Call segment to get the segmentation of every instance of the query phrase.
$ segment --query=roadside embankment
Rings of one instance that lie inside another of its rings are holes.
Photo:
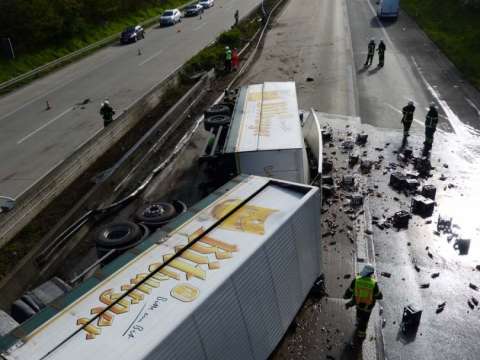
[[[458,68],[476,87],[480,87],[480,43],[478,39],[480,38],[480,1],[469,1],[447,0],[443,1],[433,0],[402,0],[402,7],[409,15],[413,17],[426,33],[442,50]]]

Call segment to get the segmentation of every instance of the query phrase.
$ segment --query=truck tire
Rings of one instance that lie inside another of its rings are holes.
[[[204,119],[204,127],[206,131],[210,131],[211,128],[220,127],[218,126],[226,125],[230,124],[231,119],[229,116],[225,115],[216,115]]]
[[[95,241],[97,248],[110,249],[119,249],[127,247],[136,243],[142,236],[142,232],[139,226],[132,222],[125,221],[123,222],[112,223],[105,226],[99,230],[96,236]]]
[[[204,114],[206,118],[209,117],[217,115],[231,115],[231,108],[228,104],[224,103],[221,103],[210,106],[208,110],[206,110]]]
[[[23,301],[19,299],[14,302],[11,307],[11,315],[13,319],[19,323],[21,323],[25,321],[36,314],[36,311]]]
[[[140,207],[135,214],[135,219],[139,222],[143,223],[148,226],[153,227],[158,227],[164,224],[173,218],[178,215],[178,213],[174,205],[168,202],[154,201]]]

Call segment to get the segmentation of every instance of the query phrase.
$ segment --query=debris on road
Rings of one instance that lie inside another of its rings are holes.
[[[437,305],[436,314],[437,312],[437,314],[442,312],[444,309],[446,305],[446,302],[444,302],[442,303]]]
[[[410,213],[404,210],[403,210],[396,212],[393,217],[393,226],[398,229],[407,228],[408,228],[409,224],[410,217],[411,217]]]

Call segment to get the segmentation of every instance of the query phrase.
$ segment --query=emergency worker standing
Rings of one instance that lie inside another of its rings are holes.
[[[373,38],[372,38],[368,44],[368,49],[367,58],[365,63],[364,66],[370,66],[373,62],[374,55],[375,49],[375,42]]]
[[[377,49],[379,56],[379,62],[378,67],[383,67],[384,65],[385,53],[386,47],[383,41],[381,39],[380,41]]]
[[[407,105],[403,107],[402,111],[403,115],[401,122],[402,122],[403,126],[403,136],[405,140],[409,135],[409,130],[413,121],[415,109],[414,103],[413,101],[409,101]]]
[[[231,49],[227,46],[226,45],[225,52],[225,71],[227,72],[231,72],[232,54],[232,53]]]
[[[429,110],[426,116],[425,125],[425,133],[424,152],[428,152],[432,148],[434,137],[434,133],[435,133],[438,121],[438,112],[436,108],[434,103],[431,103],[429,109]]]
[[[360,340],[366,338],[366,333],[371,313],[377,300],[381,300],[384,296],[379,289],[376,279],[374,277],[374,268],[371,264],[366,264],[358,276],[352,281],[350,286],[346,291],[344,295],[344,299],[349,299],[351,300],[344,305],[347,309],[352,306],[356,306],[356,318],[357,336]]]
[[[239,20],[239,10],[237,9],[234,14],[234,17],[235,21],[234,26],[238,26]]]
[[[102,104],[100,111],[100,113],[103,118],[104,122],[104,127],[108,126],[112,121],[113,123],[113,116],[115,113],[115,112],[107,99]]]

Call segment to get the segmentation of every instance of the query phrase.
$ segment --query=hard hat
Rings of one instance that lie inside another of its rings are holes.
[[[103,103],[103,105],[109,105],[109,101],[107,100],[106,99]]]
[[[360,276],[364,277],[372,275],[375,271],[373,265],[369,264],[365,264],[361,272],[360,271]]]
[[[226,45],[225,50],[229,50],[230,49],[228,45],[227,47]]]

